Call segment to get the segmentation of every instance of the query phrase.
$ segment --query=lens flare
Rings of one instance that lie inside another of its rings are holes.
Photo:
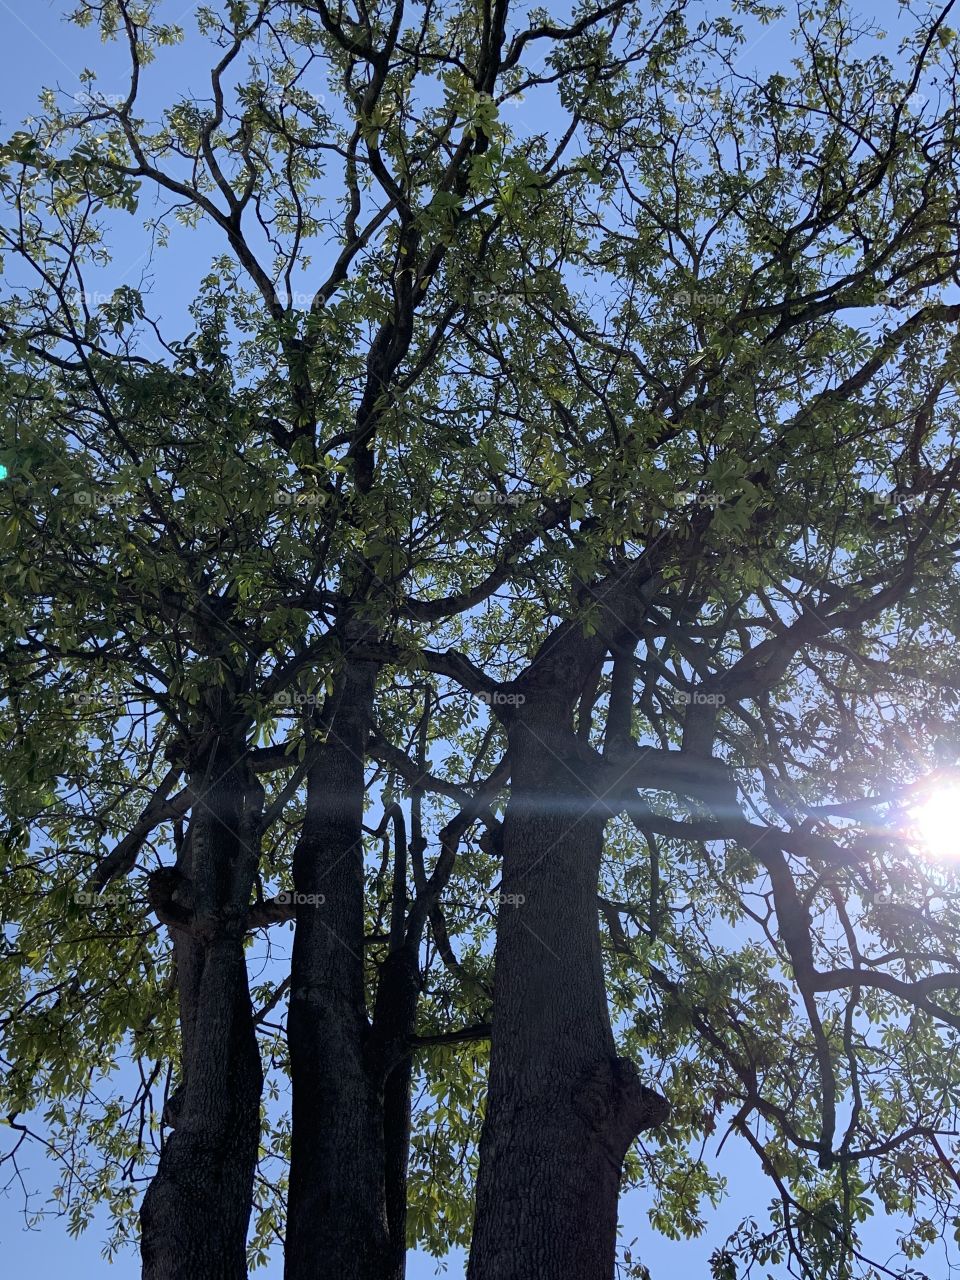
[[[954,784],[935,789],[912,810],[912,818],[914,829],[923,852],[936,859],[960,861],[960,785]]]

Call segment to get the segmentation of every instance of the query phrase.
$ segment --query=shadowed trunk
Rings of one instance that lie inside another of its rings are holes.
[[[324,718],[328,739],[308,778],[307,813],[293,868],[297,904],[288,1035],[292,1083],[292,1142],[285,1263],[285,1280],[384,1280],[389,1274],[390,1248],[385,1196],[382,1094],[367,1068],[366,1049],[369,1032],[364,985],[364,875],[362,829],[365,749],[370,728],[376,664],[348,660],[333,692],[331,713]]]
[[[261,1062],[255,1034],[243,947],[246,913],[258,860],[262,789],[240,762],[237,747],[221,745],[191,780],[198,798],[191,823],[186,856],[153,895],[163,899],[168,922],[175,930],[182,1031],[181,1084],[165,1119],[176,1127],[163,1146],[160,1162],[141,1207],[143,1280],[243,1280],[247,1273],[245,1249],[260,1131]]]
[[[509,729],[513,787],[504,822],[502,896],[498,917],[491,1058],[486,1118],[481,1137],[475,1225],[468,1277],[476,1280],[613,1280],[619,1188],[623,1158],[634,1137],[665,1119],[668,1104],[640,1082],[633,1064],[617,1057],[607,1007],[596,905],[605,813],[570,764],[558,758],[565,738],[574,738],[569,705],[531,700]]]
[[[384,961],[379,972],[372,1033],[368,1042],[366,1058],[368,1073],[376,1092],[383,1142],[383,1182],[388,1233],[388,1245],[381,1274],[384,1280],[404,1280],[406,1255],[407,1180],[411,1123],[411,1087],[413,1067],[410,1045],[421,987],[417,955],[418,933],[415,929]]]
[[[390,1073],[384,1089],[384,1141],[386,1206],[390,1243],[390,1264],[387,1272],[388,1280],[404,1280],[406,1252],[407,1185],[411,1123],[411,1097],[412,1059],[408,1058]]]

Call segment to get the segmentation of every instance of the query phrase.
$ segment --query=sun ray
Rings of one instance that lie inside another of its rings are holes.
[[[923,851],[930,856],[942,861],[955,860],[960,861],[960,783],[939,787],[931,792],[913,809],[912,817],[915,833]]]

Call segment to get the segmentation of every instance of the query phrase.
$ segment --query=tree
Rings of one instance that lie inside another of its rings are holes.
[[[361,806],[365,740],[380,657],[358,652],[403,620],[442,619],[494,590],[539,538],[544,520],[508,537],[494,527],[469,563],[482,577],[464,594],[445,548],[477,533],[483,513],[466,501],[437,503],[436,453],[470,478],[490,471],[498,457],[445,422],[447,383],[464,358],[456,325],[477,305],[476,275],[489,287],[513,260],[549,259],[565,225],[549,183],[579,177],[540,147],[533,158],[507,142],[491,97],[505,36],[468,11],[478,68],[467,78],[428,18],[420,34],[421,79],[447,64],[446,100],[380,148],[382,123],[414,101],[400,27],[348,34],[325,11],[272,6],[201,17],[202,28],[224,51],[211,72],[211,103],[178,102],[153,133],[135,113],[145,67],[178,33],[123,5],[78,13],[129,44],[129,91],[109,99],[86,91],[77,111],[46,95],[46,116],[10,141],[12,223],[6,245],[39,283],[29,295],[11,297],[4,326],[13,362],[10,404],[25,423],[16,449],[17,481],[74,484],[73,461],[92,473],[78,505],[95,508],[106,486],[111,528],[66,529],[62,503],[10,528],[20,565],[31,566],[55,543],[49,576],[23,567],[29,609],[17,621],[23,640],[11,663],[13,689],[49,673],[51,701],[61,698],[75,664],[97,679],[110,661],[115,693],[142,695],[147,771],[136,780],[146,804],[131,819],[128,793],[107,800],[133,827],[92,871],[92,893],[134,869],[139,851],[169,819],[191,814],[188,830],[174,833],[176,860],[147,879],[146,900],[172,936],[181,1029],[177,1089],[162,1111],[172,1130],[142,1209],[145,1274],[242,1274],[261,1080],[252,1050],[255,1016],[240,961],[249,927],[289,916],[273,902],[260,910],[263,836],[305,780],[303,831],[292,860],[298,929],[289,979],[293,1111],[287,1265],[291,1274],[309,1274],[341,1257],[343,1274],[391,1274],[402,1266],[406,1067],[395,1060],[412,1032],[419,934],[441,881],[423,878],[405,930],[401,890],[372,1027],[365,1008]],[[225,238],[232,257],[217,258],[192,307],[197,331],[164,347],[159,360],[139,352],[143,297],[126,286],[92,307],[84,273],[106,253],[94,220],[104,207],[133,210],[144,182],[161,192],[187,226],[203,215]],[[340,157],[347,200],[340,217],[342,248],[303,308],[293,295],[306,241],[323,231],[322,195],[313,189],[328,158]],[[295,693],[312,706],[326,681],[323,711],[303,717],[299,739],[251,757],[253,744],[274,726],[275,699]],[[297,84],[321,44],[342,108],[337,120]],[[455,583],[451,596],[403,601],[397,591],[414,569],[425,583]],[[414,530],[390,502],[397,487],[434,516]],[[26,412],[36,381],[61,409],[52,420]],[[517,218],[532,204],[540,212],[537,242],[525,248]],[[279,498],[303,500],[305,520],[276,522]],[[490,414],[505,397],[478,386],[469,407]],[[264,797],[258,772],[287,767],[283,784]],[[431,414],[437,423],[411,456],[404,447]],[[110,604],[89,622],[92,577]],[[242,51],[255,59],[248,80],[230,79]],[[84,813],[60,821],[60,839],[89,824]],[[54,592],[73,604],[66,637]],[[337,1164],[322,1156],[349,1125]],[[50,722],[30,720],[31,737],[46,743]],[[134,489],[145,503],[138,520],[123,501]],[[25,795],[21,840],[37,811]],[[263,250],[281,254],[275,270],[261,264]],[[497,209],[501,186],[509,192],[510,216]],[[126,722],[126,703],[114,704],[113,726]],[[455,306],[435,279],[450,274]],[[536,349],[538,325],[524,337],[525,354]],[[161,748],[173,772],[154,775]],[[80,727],[75,752],[90,750]],[[48,210],[59,230],[46,236]]]

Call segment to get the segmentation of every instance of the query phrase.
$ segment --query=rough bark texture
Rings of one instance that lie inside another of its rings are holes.
[[[383,1143],[385,1205],[389,1242],[383,1273],[384,1280],[403,1280],[405,1275],[406,1243],[407,1183],[411,1118],[412,1055],[409,1046],[414,1027],[420,991],[420,978],[417,955],[420,932],[412,925],[411,931],[382,964],[378,980],[372,1032],[367,1047],[366,1060],[369,1077],[377,1094]]]
[[[384,1089],[384,1138],[386,1206],[390,1243],[390,1261],[387,1275],[389,1280],[405,1280],[406,1245],[407,1187],[411,1125],[411,1091],[412,1061],[408,1058],[390,1073]]]
[[[220,747],[193,778],[199,800],[190,828],[188,857],[183,863],[173,901],[189,919],[177,944],[183,1034],[182,1081],[167,1121],[175,1123],[141,1208],[143,1280],[240,1280],[247,1275],[245,1251],[260,1130],[261,1063],[255,1033],[243,947],[246,908],[258,859],[259,821],[262,793],[230,748]]]
[[[369,1028],[363,988],[364,884],[362,833],[364,755],[369,731],[376,670],[373,664],[348,660],[334,694],[326,744],[308,778],[307,812],[302,836],[294,856],[294,885],[298,897],[288,1029],[292,1079],[292,1142],[285,1266],[285,1280],[383,1280],[390,1275],[390,1244],[385,1202],[382,1092],[368,1070],[366,1056]]]
[[[613,1280],[619,1187],[623,1157],[636,1135],[666,1118],[666,1101],[640,1083],[633,1064],[617,1058],[606,1002],[596,904],[604,821],[601,807],[558,754],[558,744],[574,733],[567,699],[531,700],[511,728],[512,796],[504,819],[502,903],[498,919],[491,1060],[486,1119],[481,1138],[474,1238],[468,1280]]]

